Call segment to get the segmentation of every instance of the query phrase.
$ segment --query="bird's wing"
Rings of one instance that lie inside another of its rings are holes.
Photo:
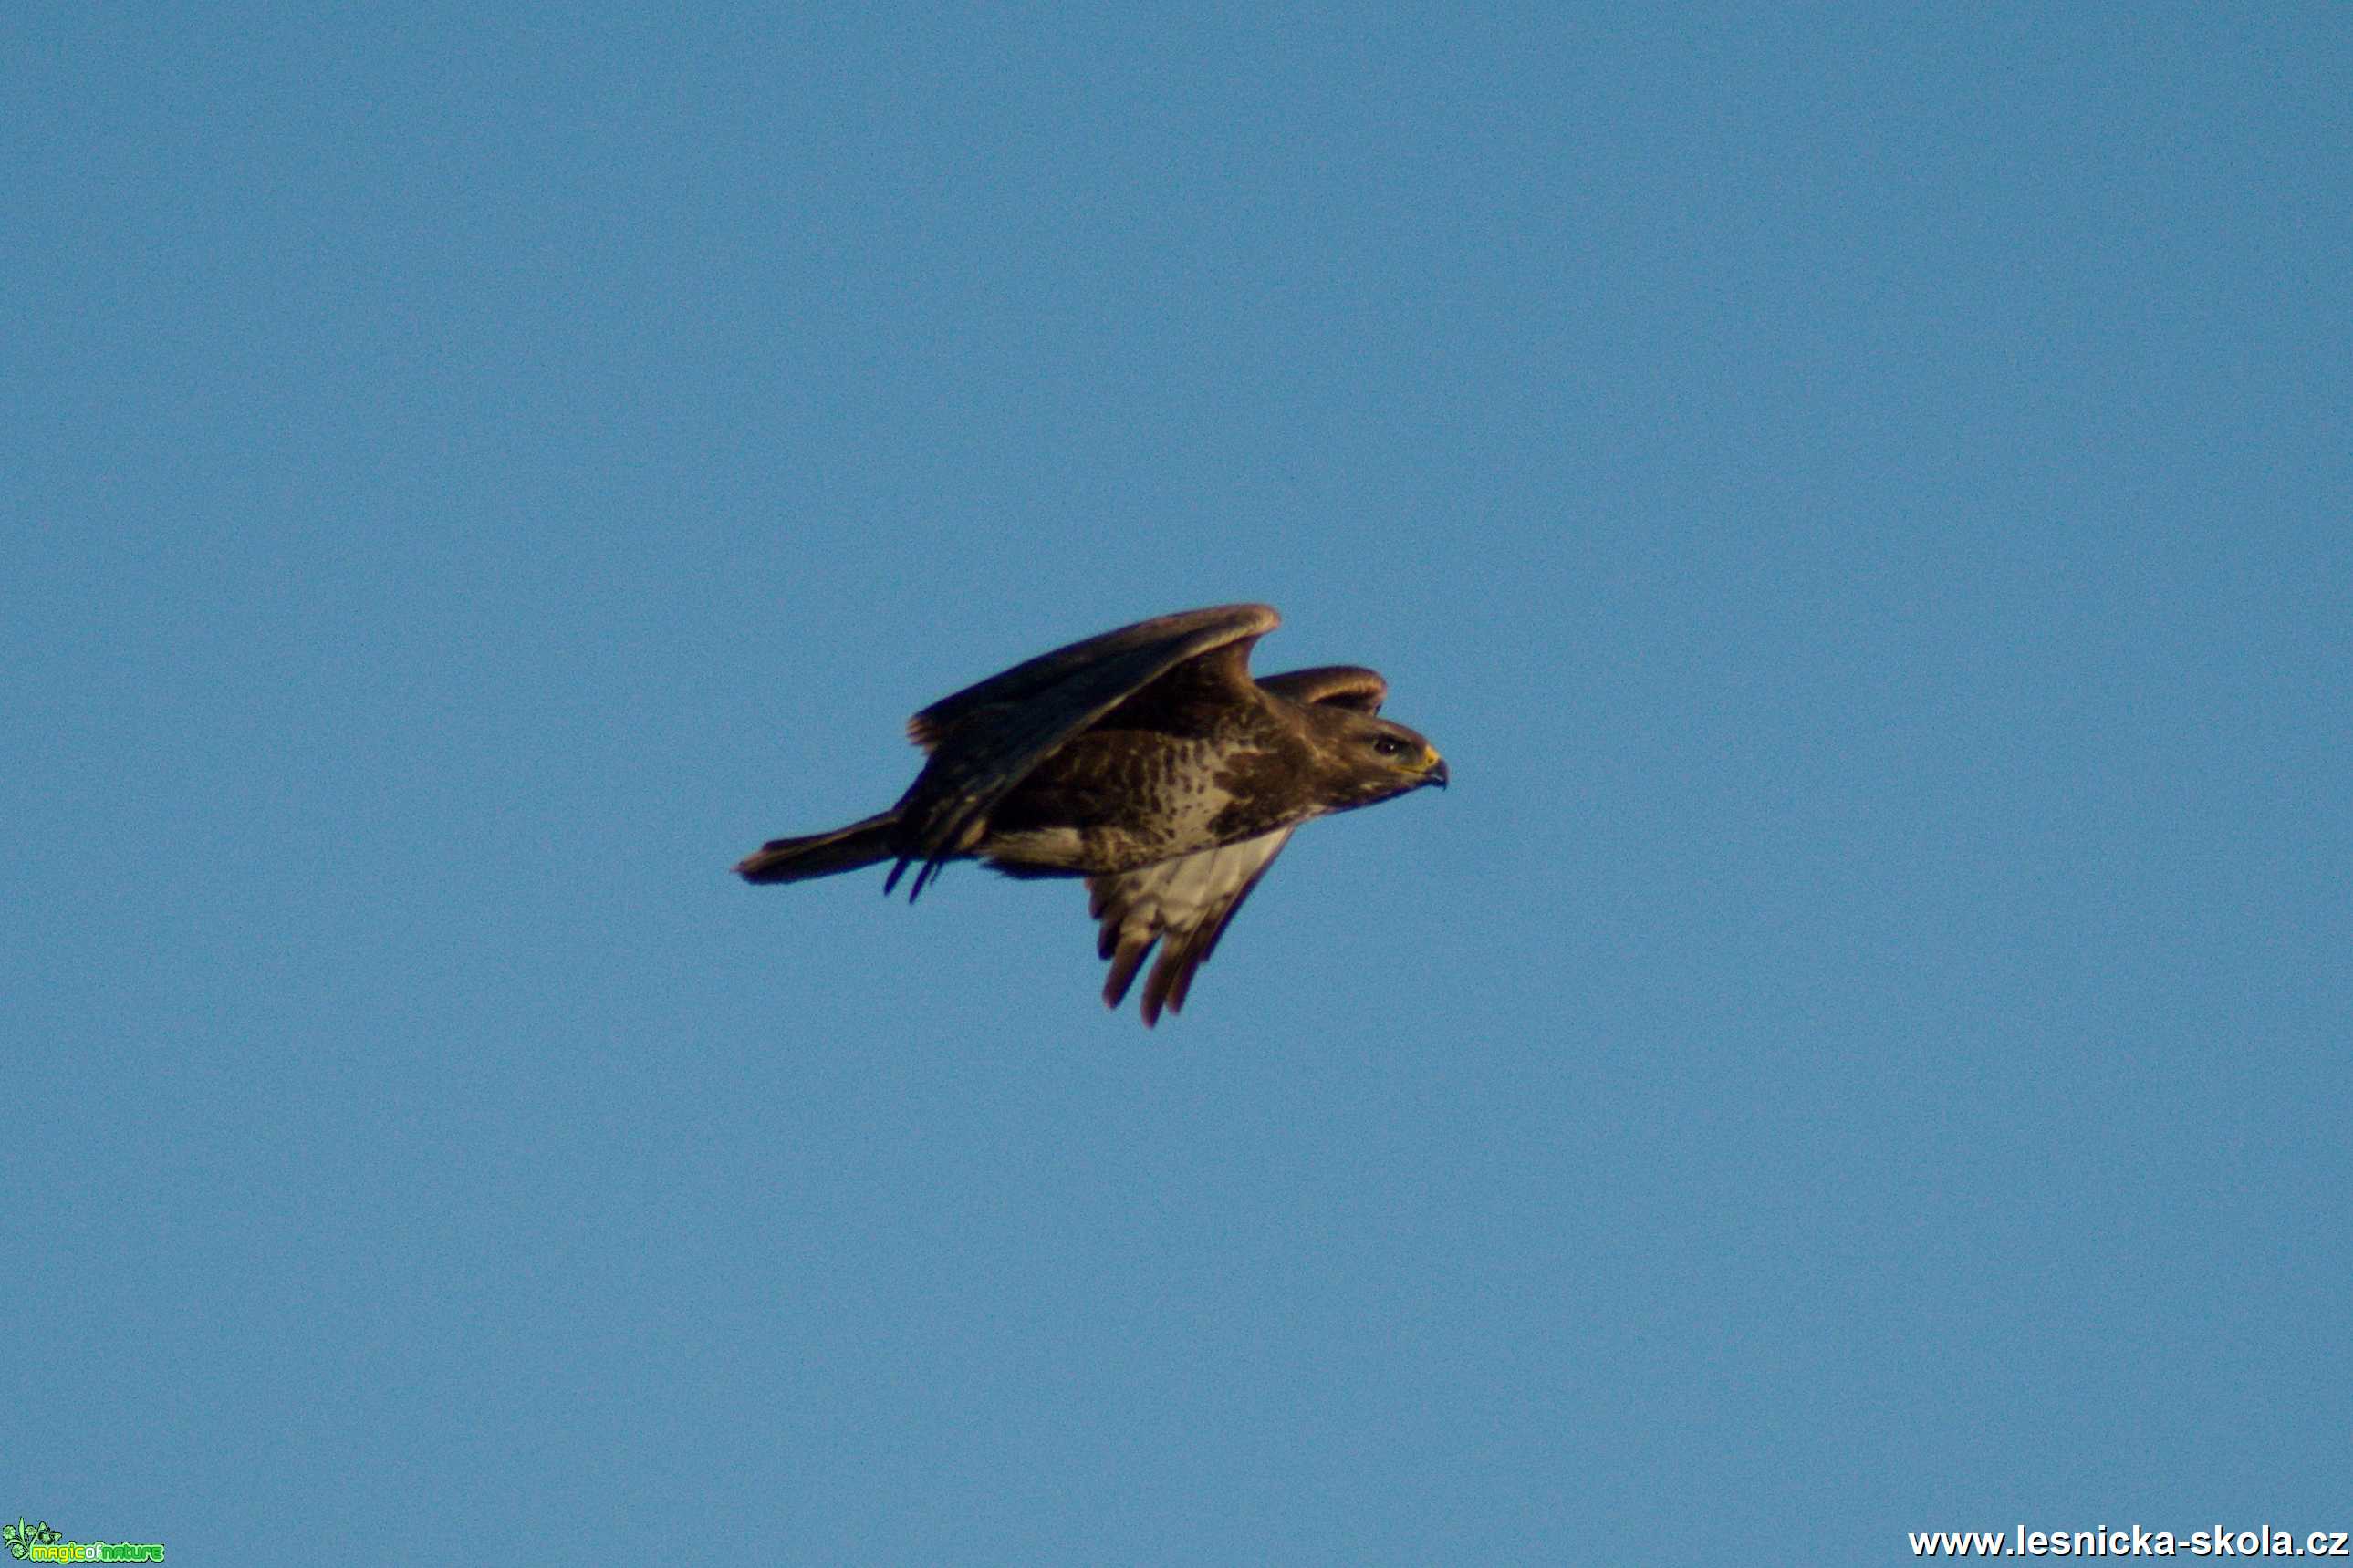
[[[1222,690],[1238,701],[1250,695],[1247,661],[1250,645],[1279,624],[1278,613],[1264,605],[1242,604],[1156,617],[1048,653],[934,703],[910,719],[909,736],[933,753],[930,762],[898,805],[907,850],[885,883],[888,891],[913,861],[923,861],[910,895],[917,895],[947,858],[965,848],[967,832],[1047,756],[1120,703],[1181,666],[1190,666],[1187,686]]]
[[[1132,871],[1088,878],[1092,915],[1100,921],[1099,953],[1113,962],[1103,992],[1106,1005],[1118,1007],[1155,942],[1163,945],[1145,986],[1141,1006],[1146,1026],[1155,1024],[1162,1008],[1180,1012],[1195,971],[1209,957],[1229,921],[1295,830],[1286,826],[1259,837],[1173,858]]]
[[[1388,692],[1386,681],[1377,672],[1361,667],[1332,666],[1313,668],[1260,678],[1258,683],[1262,689],[1294,701],[1345,707],[1377,715]]]
[[[1172,1013],[1180,1011],[1195,972],[1210,956],[1229,922],[1286,844],[1294,827],[1287,826],[1258,837],[1123,873],[1090,877],[1091,914],[1100,921],[1099,953],[1112,962],[1103,994],[1107,1005],[1119,1005],[1155,942],[1163,945],[1143,991],[1142,1008],[1147,1026],[1155,1024],[1164,1006]],[[1376,714],[1388,690],[1379,674],[1360,667],[1316,667],[1260,679],[1259,686],[1291,701],[1340,705]]]
[[[1144,621],[1050,651],[933,703],[908,720],[909,739],[927,752],[935,751],[953,731],[982,710],[1018,704],[1049,695],[1080,677],[1117,686],[1118,695],[1103,704],[1106,709],[1178,661],[1219,647],[1254,640],[1281,624],[1277,612],[1265,605],[1240,604],[1177,613]],[[1133,677],[1129,671],[1148,668],[1149,673]]]

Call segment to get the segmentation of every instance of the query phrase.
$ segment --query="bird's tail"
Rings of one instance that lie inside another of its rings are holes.
[[[828,833],[770,841],[738,864],[733,869],[750,883],[790,882],[838,874],[899,857],[898,816],[894,809]]]

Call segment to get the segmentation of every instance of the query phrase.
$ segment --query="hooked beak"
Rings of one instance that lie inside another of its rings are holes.
[[[1445,788],[1449,783],[1449,773],[1446,763],[1433,752],[1431,760],[1425,772],[1423,781],[1424,784]]]

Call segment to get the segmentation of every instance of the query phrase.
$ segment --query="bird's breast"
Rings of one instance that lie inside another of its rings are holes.
[[[1226,844],[1294,820],[1277,797],[1251,798],[1282,771],[1269,768],[1261,748],[1234,741],[1145,731],[1101,731],[1080,736],[1047,760],[997,806],[981,853],[992,858],[1093,871],[1124,870]]]

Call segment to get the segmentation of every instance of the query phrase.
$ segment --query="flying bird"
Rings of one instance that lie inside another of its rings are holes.
[[[932,704],[908,721],[908,733],[929,761],[892,808],[831,832],[770,841],[734,868],[750,883],[795,882],[892,861],[886,893],[913,868],[911,901],[948,861],[975,858],[1014,878],[1084,877],[1103,957],[1111,962],[1103,1000],[1118,1007],[1156,942],[1161,950],[1141,996],[1145,1025],[1181,1009],[1194,973],[1297,826],[1314,818],[1449,782],[1441,757],[1418,731],[1377,716],[1388,685],[1373,669],[1324,666],[1255,679],[1247,667],[1252,645],[1281,623],[1271,606],[1243,603],[1151,618],[1042,655]]]

